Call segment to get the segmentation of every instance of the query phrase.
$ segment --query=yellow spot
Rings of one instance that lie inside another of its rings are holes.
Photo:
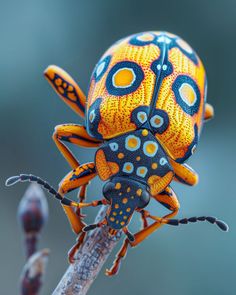
[[[154,122],[155,122],[156,125],[159,125],[161,121],[161,119],[157,117],[156,117]]]
[[[111,213],[115,216],[117,215],[117,212],[115,212]]]
[[[76,97],[74,93],[68,93],[67,96],[71,99],[75,101],[76,101]]]
[[[149,130],[145,129],[142,131],[142,135],[144,136],[147,136],[148,135],[148,131]]]
[[[188,104],[191,106],[192,104],[193,106],[196,100],[196,94],[193,88],[190,84],[184,83],[183,83],[180,88],[179,91],[180,94],[182,99]]]
[[[122,192],[120,192],[119,195],[120,197],[122,194]]]
[[[67,83],[64,82],[63,85],[64,89],[65,88],[67,87]]]
[[[137,159],[135,160],[140,161],[141,159],[141,157],[139,156],[135,158]]]
[[[55,80],[55,84],[58,86],[60,86],[62,84],[62,80],[59,78]]]
[[[120,222],[117,220],[116,223],[117,224]]]
[[[92,112],[89,117],[89,120],[92,121],[93,120],[94,114]]]
[[[125,221],[128,217],[127,216],[123,216],[123,218]]]
[[[157,148],[155,144],[154,143],[150,143],[146,145],[146,150],[147,154],[154,154],[155,153]]]
[[[129,138],[127,144],[129,148],[136,148],[138,144],[138,140],[136,138],[132,137],[133,138]]]
[[[127,208],[126,211],[126,212],[130,212],[131,210],[131,208]]]
[[[121,187],[121,183],[117,182],[115,186],[115,189],[120,189]]]
[[[127,166],[125,167],[127,171],[131,171],[132,167],[132,166],[128,164],[129,165],[125,165]]]
[[[138,189],[136,192],[137,195],[140,196],[141,196],[142,192],[142,189]]]
[[[131,188],[129,186],[127,189],[127,192],[130,192],[131,190]]]
[[[138,40],[143,41],[153,41],[154,37],[152,34],[148,33],[147,34],[143,34],[143,35],[137,37]]]
[[[71,85],[68,86],[68,91],[73,91],[73,86]]]
[[[118,156],[119,159],[123,159],[124,158],[124,154],[123,153],[119,153]]]
[[[142,121],[144,121],[146,117],[144,114],[140,114],[139,116]]]
[[[119,223],[123,226],[125,223],[123,220],[122,222]]]
[[[125,69],[121,69],[116,72],[113,77],[114,86],[119,87],[126,87],[131,86],[135,78],[134,74],[132,70],[127,68],[123,68]]]
[[[119,213],[121,216],[123,213],[122,209]]]
[[[61,87],[58,88],[58,89],[61,94],[64,94],[64,89]]]
[[[152,165],[152,169],[157,169],[158,165],[157,163],[153,163]]]
[[[119,208],[119,204],[115,204],[114,208],[115,207],[117,210]]]
[[[140,174],[144,174],[146,170],[143,168],[142,167],[139,171]]]
[[[125,204],[128,202],[128,198],[123,198],[122,203]]]
[[[114,222],[115,220],[115,218],[114,217],[110,217],[110,221]]]

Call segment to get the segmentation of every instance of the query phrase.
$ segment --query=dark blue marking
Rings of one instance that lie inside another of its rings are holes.
[[[87,112],[86,121],[86,129],[89,135],[97,139],[103,139],[103,135],[98,132],[98,126],[100,122],[101,118],[100,111],[100,105],[102,101],[102,98],[97,98],[94,102],[89,108]],[[92,111],[94,111],[95,115],[93,122],[91,122],[89,121],[89,117]]]
[[[194,130],[195,136],[193,141],[189,147],[184,157],[176,159],[175,161],[178,163],[182,163],[188,159],[192,154],[192,147],[193,149],[194,145],[197,145],[198,141],[198,128],[196,124],[195,123]]]
[[[165,36],[170,39],[171,39],[171,42],[169,44],[169,49],[176,48],[177,48],[186,56],[196,65],[200,64],[199,63],[199,60],[195,52],[193,50],[192,53],[190,53],[185,50],[177,43],[177,40],[183,40],[179,37],[172,37],[172,38],[168,36]],[[183,41],[185,42],[184,39]]]
[[[117,96],[120,96],[129,94],[137,90],[144,78],[144,74],[142,69],[137,63],[129,61],[122,61],[114,65],[108,74],[106,81],[106,87],[109,94]],[[116,87],[113,83],[113,77],[115,73],[119,70],[125,68],[129,68],[133,70],[136,77],[132,85],[124,88]]]
[[[175,80],[173,84],[172,85],[172,89],[175,95],[176,102],[177,102],[179,106],[183,109],[184,112],[192,116],[196,113],[198,112],[200,106],[201,98],[200,91],[195,81],[188,76],[186,75],[179,75]],[[194,90],[196,94],[196,101],[193,106],[189,106],[188,104],[184,102],[180,95],[179,90],[183,83],[187,83],[187,84],[191,85]]]
[[[163,118],[163,124],[159,127],[155,127],[151,125],[151,124],[150,122],[151,128],[155,135],[156,133],[161,134],[167,129],[169,125],[169,118],[167,112],[163,111],[165,110],[158,109],[154,109],[154,111],[152,113],[152,117],[156,115],[157,115]]]
[[[78,175],[74,174],[72,176],[70,179],[70,180],[74,180],[90,175],[93,171],[91,169],[87,169],[85,170],[79,174]],[[95,173],[95,168],[94,171]]]
[[[162,202],[158,202],[161,204],[166,208],[170,210],[171,210],[171,206],[169,204]]]
[[[165,58],[164,62],[162,59],[164,57],[160,57],[152,63],[151,67],[152,71],[157,75],[155,76],[161,76],[161,80],[162,80],[173,72],[173,67],[171,63]],[[161,67],[166,66],[166,68],[165,70]],[[160,69],[158,69],[158,67],[160,64]]]
[[[94,141],[83,137],[75,134],[71,134],[73,135],[65,136],[59,136],[59,138],[60,140],[69,142],[73,143],[71,140],[72,138],[85,141],[91,143],[95,143],[98,141]]]
[[[145,106],[140,106],[138,107],[132,111],[131,118],[131,122],[135,124],[137,128],[139,128],[147,122],[145,122],[143,123],[139,121],[137,116],[139,112],[143,112],[146,113],[148,119],[149,109],[151,107]]]
[[[110,54],[109,56],[107,56],[98,62],[98,63],[95,68],[93,75],[96,82],[98,82],[102,77],[106,71],[109,65],[111,58]],[[99,75],[98,74],[98,77],[96,72],[98,68],[104,61],[105,63],[105,64],[103,69]]]

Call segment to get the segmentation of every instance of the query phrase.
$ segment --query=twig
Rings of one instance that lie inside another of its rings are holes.
[[[108,227],[104,226],[105,227],[98,228],[88,233],[85,240],[83,244],[79,250],[75,255],[75,262],[69,266],[58,285],[52,294],[53,295],[85,295],[93,282],[96,278],[102,267],[104,263],[115,246],[119,240],[122,232],[118,232],[116,236],[112,237],[108,235]],[[106,208],[104,205],[100,210],[96,218],[95,223],[101,221],[104,217],[106,212]]]

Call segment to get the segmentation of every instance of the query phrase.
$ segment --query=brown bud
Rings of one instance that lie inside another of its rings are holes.
[[[44,249],[42,250],[37,252],[30,257],[24,267],[22,273],[20,282],[21,286],[21,295],[35,295],[39,294],[40,289],[42,285],[43,279],[43,277],[45,273],[46,267],[48,260],[49,251],[48,249]]]
[[[29,185],[29,186],[21,200],[18,209],[18,215],[19,221],[22,226],[23,230],[25,234],[26,246],[27,258],[35,252],[38,236],[41,231],[43,226],[48,218],[48,206],[45,194],[39,185],[33,183]]]

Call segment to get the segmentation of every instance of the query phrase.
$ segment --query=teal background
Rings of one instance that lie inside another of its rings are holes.
[[[236,262],[235,247],[235,214],[236,198],[234,190],[235,178],[235,116],[236,98],[235,94],[236,2],[232,0],[201,0],[197,1],[183,0],[176,1],[172,0],[121,0],[117,1],[105,0],[30,1],[0,0],[0,88],[1,92],[0,123],[1,128],[0,150],[1,175],[0,238],[0,293],[6,295],[18,294],[18,280],[24,261],[21,230],[17,225],[16,214],[18,203],[27,186],[23,184],[10,188],[4,187],[4,182],[7,177],[22,172],[31,172],[46,179],[55,186],[68,171],[69,167],[56,148],[51,138],[54,126],[63,123],[78,123],[82,122],[57,96],[43,77],[43,71],[50,64],[59,65],[71,74],[85,91],[88,87],[89,78],[95,64],[103,52],[116,40],[132,33],[149,30],[165,30],[182,36],[199,54],[206,68],[208,75],[208,101],[214,105],[216,115],[214,120],[206,124],[196,154],[188,161],[200,175],[200,184],[192,188],[177,184],[173,185],[181,203],[179,217],[207,215],[213,215],[224,219],[230,226],[230,232],[226,234],[220,231],[214,226],[202,223],[179,227],[163,227],[138,247],[130,251],[122,265],[119,275],[113,278],[107,278],[102,271],[88,294],[111,294],[190,295],[206,294],[211,295],[235,295]],[[67,267],[67,252],[74,242],[75,237],[71,231],[60,205],[48,196],[50,211],[49,221],[42,234],[40,248],[49,247],[51,252],[46,278],[42,294],[50,294],[58,282]],[[72,148],[82,163],[93,159],[94,150]],[[97,179],[89,190],[89,199],[98,198],[102,185]],[[158,216],[166,211],[155,203],[150,203],[149,210]],[[89,223],[95,217],[97,209],[87,210]],[[103,269],[110,266],[115,255],[114,251]],[[134,219],[133,231],[138,229],[138,220]]]

